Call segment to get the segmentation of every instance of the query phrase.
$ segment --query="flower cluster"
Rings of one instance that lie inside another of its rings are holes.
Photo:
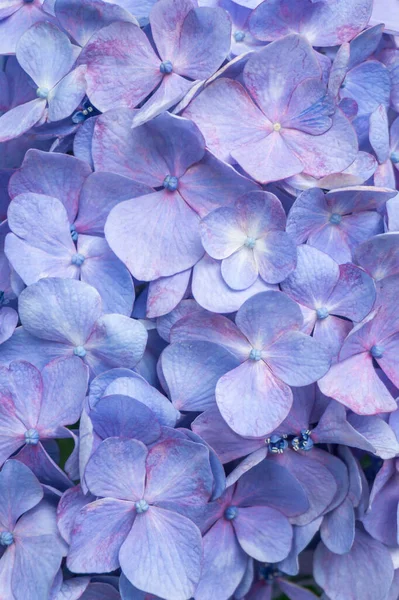
[[[0,0],[0,599],[6,600],[273,600],[399,600],[399,8],[394,0]]]

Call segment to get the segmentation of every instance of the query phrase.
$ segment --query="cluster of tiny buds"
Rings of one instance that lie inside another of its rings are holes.
[[[289,440],[286,434],[281,435],[274,434],[265,440],[265,442],[268,446],[268,450],[273,454],[282,454],[287,449],[290,443],[294,451],[302,450],[307,451],[311,450],[314,444],[311,438],[311,430],[307,429],[302,429],[299,436],[296,436]]]

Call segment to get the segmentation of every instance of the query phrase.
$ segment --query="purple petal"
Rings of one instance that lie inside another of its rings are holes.
[[[355,536],[355,516],[353,504],[348,497],[341,505],[326,515],[323,520],[320,531],[322,540],[329,550],[335,554],[343,555],[347,553],[351,550]]]
[[[158,279],[150,282],[148,292],[146,313],[148,318],[158,317],[157,323],[157,327],[161,336],[164,340],[164,335],[161,335],[158,323],[160,319],[168,319],[170,314],[176,309],[186,293],[191,275],[191,268],[175,275]]]
[[[33,474],[30,469],[18,461],[10,460],[4,464],[0,474],[0,521],[3,527],[12,532],[19,517],[37,505],[43,497],[43,490],[37,479]]]
[[[59,121],[70,116],[79,105],[85,96],[86,88],[86,65],[81,65],[69,73],[52,89],[48,95],[48,121]]]
[[[253,507],[239,508],[237,517],[234,521],[233,525],[239,542],[245,552],[257,560],[268,562],[276,562],[284,559],[288,554],[290,550],[292,541],[292,528],[287,518],[278,511],[272,508],[264,506],[255,506]]]
[[[61,491],[63,491],[74,485],[61,468],[53,461],[40,442],[36,445],[26,445],[15,455],[15,459],[26,465],[36,476],[43,484],[52,486]]]
[[[398,246],[399,234],[393,232],[375,236],[370,239],[364,238],[364,242],[357,248],[354,254],[354,261],[362,267],[376,280],[380,280],[395,274],[399,272],[398,270],[399,258]]]
[[[0,142],[4,142],[18,137],[30,130],[35,125],[40,121],[45,113],[46,107],[46,101],[38,98],[27,103],[18,106],[8,111],[0,117]]]

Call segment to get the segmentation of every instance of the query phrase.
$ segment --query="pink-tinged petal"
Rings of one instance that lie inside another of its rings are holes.
[[[11,583],[12,575],[14,571],[15,557],[16,550],[15,548],[15,544],[12,544],[6,551],[1,558],[0,563],[0,583],[3,594],[7,594],[11,599],[13,596],[13,592],[11,587]]]
[[[298,84],[293,93],[289,102],[286,113],[281,121],[283,127],[295,129],[314,135],[319,135],[326,132],[332,125],[332,116],[335,111],[335,107],[332,94],[328,92],[324,83],[318,78],[307,78]]]
[[[350,263],[340,266],[340,275],[339,280],[333,292],[328,301],[328,308],[330,312],[358,322],[365,318],[373,307],[375,301],[376,295],[375,285],[371,277],[361,269]]]
[[[184,112],[184,116],[191,119],[198,125],[206,140],[207,146],[218,158],[227,162],[232,162],[231,152],[236,151],[240,146],[244,148],[249,144],[261,143],[272,129],[271,124],[253,102],[241,84],[230,79],[222,78],[214,82],[193,100]],[[239,116],[243,114],[247,115],[244,123]],[[212,113],[212,120],[207,116]]]
[[[377,234],[382,233],[383,229],[383,223],[380,215],[374,211],[366,211],[356,214],[349,215],[344,217],[341,227],[343,232],[347,238],[349,247],[353,252],[358,245]]]
[[[319,229],[327,223],[330,215],[324,194],[321,189],[316,188],[312,188],[301,193],[292,206],[287,219],[287,231],[293,238],[298,245],[306,241],[315,229]]]
[[[65,154],[43,152],[31,148],[26,154],[22,166],[11,178],[9,189],[11,198],[15,198],[17,195],[29,192],[55,197],[63,203],[67,211],[70,223],[74,221],[77,211],[81,187],[91,172],[90,167],[84,162]]]
[[[68,568],[73,572],[80,573],[108,573],[120,567],[118,555],[121,547],[132,526],[135,516],[134,503],[119,500],[106,498],[91,503],[81,509],[76,518],[72,532],[71,541],[67,559]]]
[[[250,287],[245,290],[237,291],[231,289],[225,282],[221,274],[221,263],[213,259],[207,253],[196,265],[193,270],[192,290],[194,298],[204,308],[210,311],[220,313],[231,313],[237,311],[246,300],[254,295],[267,290],[274,289],[274,286],[267,284],[260,278]]]
[[[46,340],[42,340],[29,334],[23,327],[17,327],[12,336],[0,346],[0,364],[5,365],[9,365],[12,361],[19,360],[25,360],[36,366],[36,368],[41,369],[52,359],[59,357],[72,355],[72,350],[70,346],[56,342],[50,342]]]
[[[314,560],[314,574],[316,582],[323,588],[332,600],[356,600],[361,597],[365,600],[384,600],[389,590],[394,574],[392,560],[388,549],[365,533],[357,529],[355,540],[350,552],[342,555],[332,553],[321,542],[316,550]],[[369,560],[369,556],[373,556],[373,561]]]
[[[254,506],[245,508],[240,507],[236,518],[233,524],[239,543],[245,552],[257,560],[264,562],[275,562],[285,559],[290,550],[292,541],[292,528],[287,518],[278,511],[269,507]]]
[[[213,8],[201,7],[190,11],[185,18],[181,28],[177,54],[173,63],[174,68],[179,74],[194,80],[206,79],[215,73],[227,56],[230,49],[231,21],[226,11],[220,7]],[[165,60],[170,57],[162,56]]]
[[[209,462],[209,449],[204,445],[185,440],[169,439],[153,446],[149,452],[146,465],[147,469],[145,497],[149,503],[183,513],[204,505],[209,499],[212,492],[213,478]]]
[[[15,414],[25,425],[27,429],[34,428],[37,423],[40,414],[41,408],[43,389],[42,375],[33,365],[21,360],[10,363],[9,372],[9,381],[11,385],[7,386],[7,380],[2,383],[3,392],[7,394],[11,392],[15,409]]]
[[[21,8],[21,4],[20,0],[6,0],[1,2],[0,3],[0,18],[3,19],[13,14],[18,10]]]
[[[29,468],[18,461],[10,460],[5,463],[0,474],[1,487],[0,500],[0,522],[2,526],[10,531],[14,529],[16,523],[20,516],[31,509],[38,504],[43,497],[43,490],[40,484]]]
[[[328,86],[328,90],[335,96],[333,97],[338,97],[339,92],[348,70],[348,66],[350,58],[351,48],[349,43],[343,43],[338,50],[333,61],[330,72],[329,77]]]
[[[147,341],[148,336],[144,325],[139,321],[127,317],[123,315],[113,314],[107,314],[98,319],[95,325],[91,335],[87,340],[86,347],[88,351],[86,358],[89,365],[96,375],[113,367],[123,367],[132,368],[142,359]]]
[[[53,20],[50,15],[41,10],[40,2],[28,3],[23,4],[19,1],[19,6],[20,10],[15,11],[9,18],[3,19],[0,23],[0,52],[2,55],[7,54],[15,54],[19,40],[24,33],[35,24],[40,22]]]
[[[19,297],[19,304],[20,318],[28,333],[45,340],[56,341],[66,345],[83,346],[90,334],[96,321],[101,314],[101,298],[95,289],[85,283],[68,279],[49,278],[41,280],[25,289]]]
[[[36,445],[26,445],[16,454],[14,458],[27,466],[36,476],[42,484],[51,486],[58,490],[63,491],[71,487],[73,483],[54,461],[46,451],[40,442]]]
[[[196,7],[194,0],[179,0],[173,2],[169,0],[159,0],[152,8],[150,15],[150,21],[154,39],[157,49],[163,60],[169,60],[173,63],[179,52],[179,45],[182,28],[185,20],[190,11]]]
[[[11,109],[0,117],[0,142],[4,142],[18,137],[30,130],[35,125],[41,120],[45,113],[46,109],[46,101],[39,98],[36,99]]]
[[[89,118],[81,124],[76,126],[76,132],[73,141],[73,153],[76,158],[85,162],[93,169],[94,169],[92,154],[92,140],[97,117]]]
[[[37,87],[44,89],[48,92],[70,71],[76,60],[76,49],[71,43],[67,35],[51,23],[38,23],[32,26],[21,38],[18,43],[16,53],[18,61],[21,66],[33,80]]]
[[[320,68],[312,48],[306,40],[297,35],[289,35],[264,48],[250,57],[244,69],[244,80],[248,91],[272,123],[279,122],[286,109],[292,94],[300,82],[307,78],[320,78]]]
[[[197,313],[205,315],[208,313],[198,305],[194,299],[183,299],[175,308],[168,313],[158,318],[156,322],[157,330],[161,338],[170,343],[171,330],[174,325],[181,319],[187,316],[197,314]]]
[[[370,142],[380,164],[383,163],[388,159],[390,147],[389,146],[389,126],[386,108],[384,105],[379,105],[376,109],[370,116],[370,127],[369,134]]]
[[[263,361],[256,361],[248,360],[219,379],[216,389],[216,400],[220,411],[227,424],[238,434],[250,437],[260,437],[269,433],[279,426],[286,417],[292,405],[292,393],[289,387],[281,381],[275,378]]]
[[[287,146],[295,155],[303,165],[303,171],[308,174],[318,178],[342,171],[351,165],[358,153],[358,143],[356,133],[353,127],[341,111],[337,109],[333,118],[333,123],[329,130],[319,135],[311,135],[302,131],[282,129],[282,136]]]
[[[178,321],[173,327],[171,331],[171,340],[173,343],[200,340],[214,343],[222,346],[234,355],[240,363],[248,357],[251,348],[248,342],[234,323],[225,316],[199,312],[187,315]]]
[[[40,415],[37,423],[42,434],[49,437],[56,431],[59,426],[70,425],[76,423],[79,419],[82,411],[88,380],[88,367],[77,357],[73,356],[54,360],[47,364],[41,373],[43,382],[43,391]]]
[[[326,511],[334,497],[337,491],[337,484],[336,480],[330,471],[316,460],[312,460],[305,452],[296,452],[289,450],[282,454],[270,455],[270,460],[277,462],[281,466],[287,468],[293,477],[295,477],[304,490],[310,507],[302,514],[291,519],[291,523],[298,525],[307,525]]]
[[[327,350],[334,362],[337,358],[343,343],[352,328],[352,322],[330,315],[326,319],[318,320],[316,321],[313,334],[313,338],[322,344]]]
[[[115,21],[131,22],[136,25],[138,24],[134,16],[115,3],[106,3],[99,0],[57,0],[55,7],[55,13],[58,20],[61,25],[80,46],[84,47],[92,36],[98,31]]]
[[[376,186],[386,187],[395,189],[396,184],[396,180],[395,169],[392,161],[388,159],[387,161],[377,166],[377,167],[374,173],[374,182]],[[388,230],[398,230],[398,227],[388,227]],[[387,204],[387,213],[388,211],[388,203]]]
[[[94,495],[99,496],[116,498],[120,500],[135,501],[143,498],[145,479],[145,463],[148,451],[145,445],[137,440],[114,438],[109,438],[101,443],[88,462],[85,472],[85,478],[88,488]]]
[[[350,357],[332,366],[327,374],[318,383],[321,391],[326,395],[340,402],[358,414],[365,415],[372,415],[384,412],[391,412],[397,408],[396,403],[387,389],[375,372],[370,354],[364,352]]]
[[[398,529],[397,522],[398,500],[398,487],[399,479],[398,474],[394,472],[391,476],[380,489],[375,485],[372,492],[376,492],[369,510],[364,517],[363,521],[366,531],[375,539],[389,546],[393,547],[397,545]]]
[[[366,27],[370,18],[372,7],[372,1],[355,0],[349,3],[345,0],[339,0],[335,2],[316,2],[310,3],[305,0],[291,0],[283,4],[278,0],[274,0],[262,3],[254,12],[251,18],[251,31],[256,38],[269,42],[295,30],[305,36],[313,46],[335,46],[352,39],[355,35]]]
[[[290,331],[280,336],[262,355],[275,376],[290,385],[297,386],[307,385],[316,381],[325,375],[329,369],[331,361],[331,357],[329,352],[322,343],[318,342],[309,336],[298,331]]]
[[[302,245],[297,248],[298,258],[296,268],[282,284],[282,290],[297,302],[309,308],[314,309],[325,307],[339,279],[340,272],[338,264],[329,256],[323,252],[309,245]]]
[[[51,600],[80,600],[85,598],[85,589],[86,591],[90,582],[90,577],[79,577],[64,581],[62,581],[62,572],[60,569],[59,582],[54,581],[53,585],[55,596],[50,595]],[[86,596],[86,600],[90,599],[90,595]],[[109,600],[115,600],[111,595]],[[99,600],[103,600],[100,595]],[[93,600],[98,599],[94,596]],[[101,586],[104,584],[97,584]]]
[[[238,365],[239,361],[224,347],[206,341],[186,342],[173,343],[163,351],[161,361],[163,375],[166,381],[172,403],[178,410],[189,411],[202,411],[215,405],[215,388],[220,377]]]
[[[77,252],[86,258],[80,268],[80,276],[81,280],[94,287],[100,293],[103,305],[103,309],[105,313],[116,313],[130,316],[132,312],[135,294],[132,278],[128,270],[110,249],[105,239],[93,236],[79,235],[77,247]]]
[[[11,397],[9,397],[1,391],[0,396],[1,400],[0,405],[0,415],[1,419],[0,428],[0,464],[2,464],[19,449],[25,441],[24,434],[27,428],[17,417],[15,407]]]
[[[362,267],[376,280],[380,280],[395,274],[399,272],[398,266],[399,262],[399,233],[393,232],[378,235],[371,239],[365,240],[356,250],[354,254],[354,261]]]
[[[155,506],[151,506],[148,511],[136,517],[132,530],[123,544],[119,554],[122,570],[131,583],[139,588],[171,600],[184,600],[193,595],[196,586],[200,577],[201,567],[202,547],[200,530],[190,520],[183,516]]]
[[[303,320],[299,306],[285,294],[280,292],[270,291],[254,296],[246,301],[241,307],[237,313],[236,318],[236,324],[240,330],[247,338],[253,347],[262,350],[270,346],[283,333],[288,330],[296,330],[301,327]]]
[[[219,519],[207,533],[204,537],[203,541],[204,547],[204,556],[200,581],[195,593],[196,599],[201,600],[207,600],[214,595],[216,598],[225,598],[229,597],[233,594],[240,582],[245,572],[247,564],[247,556],[238,543],[231,522],[224,519]]]
[[[236,434],[226,423],[222,417],[218,408],[214,406],[198,416],[192,424],[192,430],[205,440],[215,451],[222,463],[226,463],[251,453],[265,446],[264,438],[257,440],[246,439]]]
[[[30,193],[20,195],[13,200],[9,208],[8,219],[9,225],[12,232],[7,237],[5,243],[5,252],[12,265],[24,282],[29,285],[44,277],[54,277],[73,278],[77,277],[77,270],[71,259],[76,252],[71,236],[67,213],[63,205],[58,199],[42,195]]]
[[[201,217],[205,217],[209,212],[224,205],[231,204],[234,200],[247,193],[258,189],[258,186],[252,181],[238,173],[234,168],[218,159],[211,152],[206,151],[204,157],[200,162],[193,165],[188,169],[180,181],[180,192],[183,197],[189,206],[198,213]]]
[[[358,116],[365,116],[375,111],[381,104],[388,107],[390,103],[390,95],[391,87],[389,71],[383,64],[375,60],[368,60],[349,71],[344,82],[344,86],[340,91],[341,98],[347,97],[355,99],[358,105]]]
[[[86,88],[86,81],[85,77],[87,69],[85,65],[81,65],[69,73],[51,90],[48,96],[48,121],[52,122],[64,119],[70,116],[79,105],[85,96]]]
[[[374,2],[372,16],[371,14],[370,24],[373,25],[383,23],[385,23],[385,29],[386,33],[390,33],[394,35],[399,35],[399,24],[397,12],[396,2],[393,0],[387,0],[387,2],[383,4],[379,2]]]
[[[149,281],[164,276],[174,275],[194,265],[202,256],[204,252],[199,235],[199,218],[187,205],[178,193],[166,190],[121,203],[113,208],[104,227],[107,240],[115,254],[124,262],[134,276],[141,280]]]
[[[320,531],[322,541],[330,551],[340,555],[346,554],[351,550],[355,536],[355,516],[353,504],[349,498],[346,498],[343,503],[325,516],[322,523]]]
[[[79,201],[79,211],[76,220],[74,224],[78,233],[83,233],[91,235],[103,236],[106,219],[111,209],[120,202],[150,193],[154,190],[148,186],[137,182],[129,178],[113,173],[95,172],[90,175],[84,183],[82,189]]]
[[[71,535],[75,519],[81,509],[95,499],[90,493],[84,495],[79,484],[78,486],[69,489],[62,495],[57,508],[57,527],[63,538],[69,544],[71,539]]]
[[[381,40],[382,34],[384,30],[384,26],[382,22],[377,25],[366,29],[356,36],[350,43],[350,68],[351,68],[367,60],[377,49]]]
[[[389,425],[383,418],[377,417],[365,417],[354,414],[348,415],[348,421],[355,430],[366,439],[369,444],[374,446],[375,452],[379,457],[385,460],[392,458],[399,453],[399,445],[390,420]],[[390,413],[393,415],[396,413]]]
[[[399,385],[399,333],[395,333],[383,342],[384,346],[383,356],[377,360],[378,363],[384,372],[397,388]]]
[[[147,300],[146,317],[151,318],[158,317],[158,319],[166,318],[174,309],[178,310],[178,306],[184,297],[187,290],[191,275],[191,268],[175,275],[158,279],[150,282],[148,292]],[[157,328],[162,338],[163,336],[159,329],[159,324],[157,320]]]
[[[283,231],[270,231],[267,235],[256,242],[254,252],[260,275],[266,282],[273,284],[281,282],[295,269],[297,257],[297,251],[294,243],[287,233]]]
[[[243,290],[247,289],[255,283],[258,277],[258,266],[252,249],[243,246],[240,249],[230,256],[222,261],[221,270],[222,276],[228,286],[235,290]]]
[[[79,59],[80,64],[86,64],[88,68],[86,76],[87,86],[87,93],[91,101],[100,111],[104,112],[117,106],[133,108],[155,89],[162,79],[162,74],[159,67],[161,61],[154,52],[144,32],[138,27],[131,23],[121,22],[114,22],[94,35],[84,49]]]
[[[244,245],[247,235],[242,227],[235,210],[231,207],[223,207],[209,213],[201,222],[200,228],[202,244],[210,256],[217,259],[222,259],[226,258],[238,250]]]

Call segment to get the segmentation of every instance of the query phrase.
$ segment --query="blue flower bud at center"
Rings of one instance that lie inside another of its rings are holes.
[[[373,345],[370,350],[372,357],[378,359],[378,358],[382,358],[384,352],[384,348],[381,346],[377,345]]]
[[[308,429],[302,429],[299,436],[295,437],[291,442],[293,450],[298,451],[298,450],[309,451],[313,448],[314,444],[311,438],[311,431]]]
[[[135,502],[135,507],[138,514],[141,514],[146,512],[149,510],[149,506],[146,500],[144,499],[138,500],[140,501]]]
[[[340,224],[342,220],[342,216],[341,215],[337,213],[333,213],[330,218],[329,220],[331,224],[335,225],[339,225]]]
[[[78,239],[78,233],[76,229],[75,225],[72,224],[70,227],[70,231],[72,239],[75,243]]]
[[[178,189],[179,181],[177,177],[171,175],[167,175],[164,180],[163,185],[163,187],[169,191],[175,191]]]
[[[165,60],[167,61],[163,61],[160,65],[160,72],[164,74],[168,74],[172,73],[173,69],[173,66],[170,60]]]
[[[238,512],[238,508],[235,506],[230,506],[226,508],[224,512],[224,518],[229,521],[234,520],[237,516]]]
[[[329,312],[327,308],[325,307],[321,307],[316,310],[317,319],[322,320],[328,317],[329,316]]]
[[[252,348],[250,352],[249,358],[252,360],[257,361],[261,360],[261,351],[258,349]]]
[[[275,434],[273,434],[267,441],[269,451],[274,454],[281,454],[287,449],[288,445],[288,444],[287,440],[280,436]]]
[[[40,439],[40,437],[39,432],[35,429],[30,429],[26,431],[24,435],[25,439],[25,443],[29,445],[37,445]]]
[[[74,355],[80,357],[80,358],[84,358],[86,355],[86,351],[84,347],[82,346],[76,346],[73,351]]]
[[[392,162],[395,164],[398,164],[399,162],[399,152],[393,152],[390,157]]]
[[[239,30],[234,33],[234,38],[236,42],[241,42],[245,39],[246,35],[245,32]]]
[[[12,533],[8,531],[2,531],[0,534],[0,545],[6,547],[12,545],[14,542],[14,537]]]
[[[248,236],[243,244],[247,247],[251,249],[252,249],[255,247],[256,243],[256,239]]]
[[[84,263],[85,259],[85,258],[82,254],[78,253],[77,253],[73,255],[71,259],[72,264],[73,264],[79,267]]]
[[[39,87],[38,89],[37,87],[36,93],[37,97],[43,99],[47,99],[50,90],[47,88],[42,87],[44,88]]]

